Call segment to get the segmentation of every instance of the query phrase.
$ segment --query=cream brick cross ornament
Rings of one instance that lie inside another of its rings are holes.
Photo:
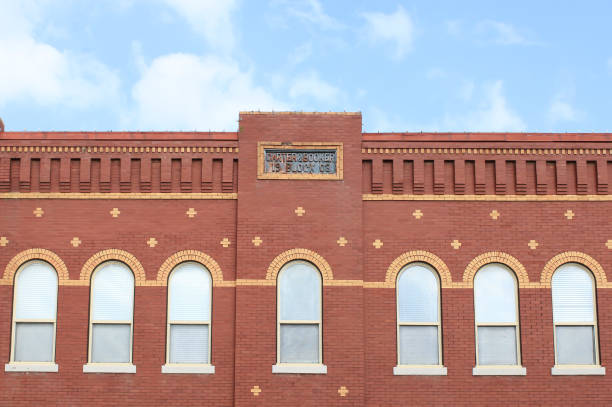
[[[263,241],[259,236],[256,236],[252,241],[253,244],[257,247],[261,245]]]
[[[300,206],[296,208],[294,212],[296,213],[296,215],[301,217],[302,216],[306,213],[305,209],[302,207]]]
[[[224,239],[220,241],[220,244],[225,248],[229,247],[231,243],[229,239],[226,236]]]
[[[416,209],[412,214],[416,219],[421,219],[419,218],[423,217],[423,213],[420,209]]]
[[[371,244],[377,249],[379,249],[383,246],[383,242],[381,240],[377,239]]]
[[[43,216],[44,212],[42,209],[43,208],[36,208],[33,212],[34,216],[39,218]]]
[[[528,244],[528,246],[531,248],[529,249],[535,250],[539,245],[539,243],[534,240],[530,240]]]
[[[147,244],[150,246],[148,247],[154,248],[158,243],[158,241],[153,237],[151,237],[147,242]]]
[[[341,236],[337,241],[337,244],[342,247],[346,246],[346,245],[348,242],[345,237]]]
[[[451,242],[451,246],[456,250],[457,250],[461,247],[462,243],[455,239]]]
[[[574,212],[570,209],[569,209],[565,212],[564,216],[569,220],[572,220],[575,215]]]
[[[346,397],[346,396],[349,392],[349,391],[345,386],[341,386],[338,390],[338,394],[342,397]]]
[[[612,250],[612,240],[608,240],[605,245],[608,249]]]
[[[9,241],[5,236],[1,236],[0,239],[0,246],[5,247],[9,242]]]
[[[73,247],[77,247],[83,242],[77,237],[73,237],[73,238],[70,242]]]
[[[259,386],[255,385],[257,386],[252,386],[254,387],[250,390],[254,397],[255,396],[259,396],[259,395],[262,391],[262,390]]]
[[[109,213],[111,214],[113,218],[117,218],[121,212],[120,212],[118,208],[113,208]]]
[[[197,215],[197,211],[193,208],[189,208],[187,212],[186,210],[186,215],[190,218],[196,217],[194,216]]]
[[[491,211],[489,215],[493,220],[496,220],[500,217],[500,213],[496,210],[495,209]]]

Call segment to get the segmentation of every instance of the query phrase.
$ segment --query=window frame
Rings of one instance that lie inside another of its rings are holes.
[[[166,336],[166,370],[172,370],[171,367],[176,367],[180,369],[181,366],[187,367],[212,366],[212,336],[212,324],[213,282],[212,275],[206,266],[196,261],[185,261],[176,265],[168,275],[167,286],[167,298],[166,319],[167,323]],[[188,263],[194,263],[203,269],[202,271],[208,275],[210,283],[208,300],[209,319],[207,322],[199,321],[190,321],[170,320],[171,299],[170,282],[172,275],[177,268]],[[170,362],[171,332],[171,325],[208,325],[207,363],[174,363]]]
[[[278,272],[276,282],[276,356],[276,364],[273,368],[273,373],[326,373],[326,368],[323,364],[323,277],[318,267],[314,264],[306,260],[300,259],[296,259],[285,263]],[[287,268],[292,265],[301,263],[313,268],[318,274],[320,286],[319,293],[319,320],[281,320],[281,307],[280,280],[282,273],[286,272]],[[316,325],[318,328],[318,361],[313,363],[285,363],[281,362],[281,325]],[[320,366],[324,369],[315,369]]]
[[[126,264],[119,260],[113,259],[109,259],[98,264],[91,275],[90,282],[89,326],[88,353],[87,366],[94,366],[93,373],[95,370],[95,366],[124,366],[129,367],[133,366],[133,325],[135,306],[135,275],[132,269]],[[105,321],[93,320],[94,302],[94,278],[96,273],[100,271],[102,267],[111,263],[117,263],[129,270],[133,277],[133,284],[132,288],[133,292],[132,303],[132,317],[131,321],[121,320]],[[93,362],[91,358],[92,356],[93,328],[94,324],[107,325],[130,325],[129,362]]]
[[[424,262],[416,261],[404,265],[396,277],[396,287],[395,291],[396,299],[396,341],[397,363],[397,368],[438,368],[443,367],[442,342],[442,330],[441,295],[441,282],[440,277],[436,269],[432,266]],[[425,322],[400,322],[399,307],[399,281],[403,273],[407,271],[412,266],[420,266],[424,267],[433,274],[436,280],[438,297],[437,300],[437,323]],[[437,326],[438,356],[438,364],[401,364],[400,326]]]
[[[39,259],[31,259],[20,265],[14,276],[13,299],[12,309],[11,338],[9,365],[17,365],[25,367],[29,366],[33,367],[37,366],[55,366],[56,346],[57,318],[58,311],[57,306],[57,301],[59,294],[59,276],[55,267],[46,261]],[[16,308],[19,298],[17,298],[18,281],[18,277],[25,267],[34,263],[41,263],[51,268],[55,274],[56,278],[56,295],[55,300],[56,304],[55,309],[55,319],[24,319],[16,318]],[[53,323],[52,356],[51,361],[15,361],[15,350],[16,342],[15,338],[16,332],[16,327],[17,323]]]
[[[590,269],[584,264],[576,262],[569,262],[563,264],[556,268],[551,277],[551,296],[553,323],[554,362],[554,369],[596,368],[601,366],[599,345],[597,305],[597,290],[595,277]],[[588,275],[591,281],[593,316],[593,320],[591,324],[583,322],[563,322],[559,323],[555,322],[554,313],[554,300],[552,295],[553,283],[553,279],[554,275],[559,269],[566,265],[577,265]],[[559,364],[557,358],[557,326],[574,326],[593,327],[593,343],[595,354],[595,364]]]
[[[480,267],[474,275],[472,294],[473,295],[474,311],[475,343],[475,369],[514,369],[522,367],[520,324],[519,284],[517,275],[511,267],[503,263],[497,262],[490,262]],[[512,277],[514,281],[515,312],[516,318],[514,323],[510,322],[502,323],[492,322],[494,323],[479,323],[476,314],[476,297],[475,293],[476,285],[476,277],[479,272],[489,265],[499,265],[506,269]],[[479,347],[478,328],[481,327],[515,327],[516,363],[511,365],[497,365],[489,364],[487,365],[479,363]]]

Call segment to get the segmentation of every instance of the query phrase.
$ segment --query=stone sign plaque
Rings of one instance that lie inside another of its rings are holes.
[[[287,143],[283,144],[277,143],[260,143],[259,148],[258,167],[258,178],[265,179],[342,179],[342,145],[337,143]]]

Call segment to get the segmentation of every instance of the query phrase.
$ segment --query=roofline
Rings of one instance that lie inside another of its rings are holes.
[[[478,132],[467,132],[463,133],[453,132],[406,132],[404,133],[362,133],[362,141],[385,142],[409,141],[438,142],[450,141],[461,142],[560,142],[612,142],[612,133],[531,133],[524,132],[520,133],[516,132],[512,133]]]
[[[65,132],[61,131],[41,132],[11,132],[0,133],[0,140],[94,140],[99,141],[103,140],[108,141],[146,141],[150,140],[165,141],[205,141],[209,140],[218,141],[238,141],[238,132],[189,132],[169,131],[159,132],[153,131],[149,132],[99,131],[71,131]]]

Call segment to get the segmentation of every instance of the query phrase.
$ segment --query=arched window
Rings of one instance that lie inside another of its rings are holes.
[[[22,265],[17,272],[15,279],[13,322],[12,332],[11,363],[28,362],[48,363],[53,364],[55,357],[55,342],[58,276],[54,268],[46,262],[34,260]]]
[[[132,343],[134,296],[134,273],[124,264],[117,261],[108,261],[99,265],[93,273],[91,284],[91,296],[89,350],[89,363],[118,364],[132,364]]]
[[[552,276],[552,292],[555,350],[555,365],[598,365],[599,361],[597,337],[597,321],[595,301],[595,283],[592,273],[585,267],[576,263],[568,263],[559,267]]]
[[[169,276],[168,287],[168,309],[167,332],[168,341],[167,350],[167,364],[210,364],[211,300],[212,279],[208,270],[200,264],[195,262],[185,262],[175,267]]]
[[[476,366],[520,365],[520,340],[516,276],[507,266],[497,263],[492,263],[484,266],[476,273],[474,281],[475,324],[476,336]]]
[[[435,270],[429,265],[422,263],[412,263],[403,268],[397,278],[397,307],[398,365],[441,365],[441,350],[440,299],[439,278]]]
[[[303,261],[292,261],[284,266],[279,273],[278,278],[277,330],[278,334],[277,341],[277,364],[322,364],[322,348],[321,344],[322,334],[322,280],[320,272],[310,263]]]

